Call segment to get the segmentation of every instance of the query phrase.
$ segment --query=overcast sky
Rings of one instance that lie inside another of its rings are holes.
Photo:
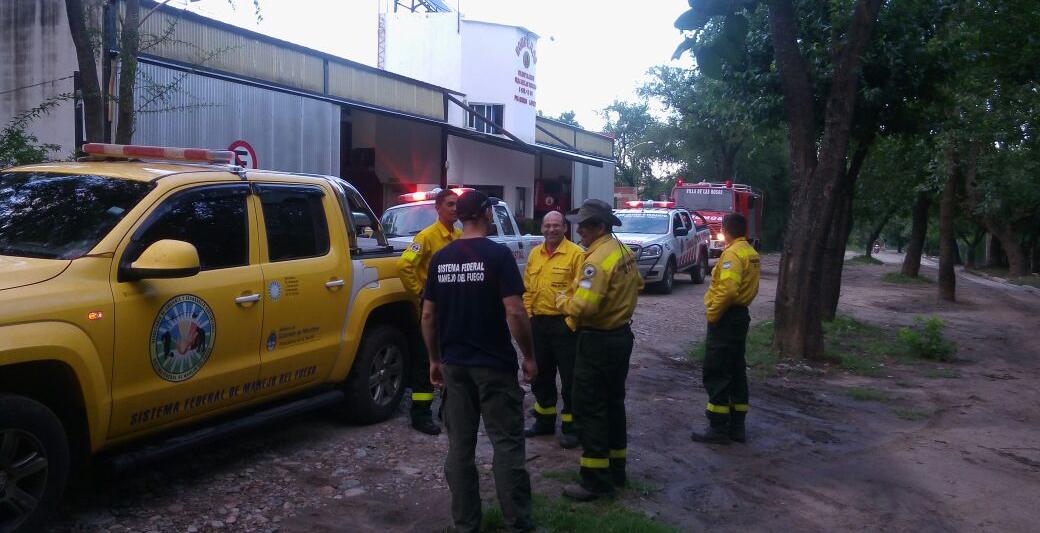
[[[616,99],[634,100],[634,92],[651,66],[665,63],[690,67],[689,58],[671,63],[670,57],[681,37],[671,24],[689,6],[686,0],[644,0],[632,1],[610,0],[443,0],[454,8],[457,2],[462,13],[470,19],[522,26],[538,34],[538,101],[540,109],[549,116],[573,109],[583,127],[596,130],[602,127],[603,119],[596,113]],[[282,39],[374,66],[376,62],[377,22],[380,3],[392,5],[392,0],[260,0],[263,20],[257,24],[251,0],[233,0],[234,8],[225,0],[201,0],[188,5],[193,11]],[[174,0],[171,4],[183,6],[188,0]]]

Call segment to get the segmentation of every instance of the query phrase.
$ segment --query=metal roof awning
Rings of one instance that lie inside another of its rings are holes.
[[[579,154],[554,146],[539,143],[534,146],[537,152],[541,154],[545,154],[562,158],[596,167],[603,167],[604,163],[613,163],[613,161],[608,159],[603,159],[587,155]]]

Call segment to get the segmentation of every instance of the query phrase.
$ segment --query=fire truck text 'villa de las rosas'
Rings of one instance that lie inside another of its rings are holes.
[[[744,215],[748,222],[748,232],[747,239],[757,250],[760,246],[762,231],[763,193],[749,186],[728,181],[721,183],[706,182],[686,183],[680,179],[672,190],[671,198],[677,205],[699,213],[706,219],[711,231],[710,258],[718,258],[726,246],[725,239],[721,231],[722,218],[729,213],[739,213]]]

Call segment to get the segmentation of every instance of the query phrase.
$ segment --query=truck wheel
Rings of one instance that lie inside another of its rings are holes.
[[[707,254],[706,250],[702,250],[699,255],[699,259],[697,265],[691,269],[691,276],[693,284],[702,284],[707,276],[708,269]]]
[[[669,294],[672,292],[674,285],[674,279],[676,267],[674,261],[670,260],[667,264],[661,281],[656,283],[655,286],[656,292],[663,294]]]
[[[70,467],[70,453],[68,439],[61,422],[53,412],[44,405],[34,400],[18,396],[0,396],[0,531],[36,531],[41,529],[48,517],[53,515],[66,485]]]
[[[346,416],[351,421],[361,423],[373,423],[385,420],[391,416],[397,408],[403,396],[406,359],[408,352],[405,337],[398,329],[388,326],[376,326],[364,334],[350,374],[343,387],[347,397]]]

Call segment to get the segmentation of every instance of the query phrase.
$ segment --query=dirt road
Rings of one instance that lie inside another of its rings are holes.
[[[647,495],[627,490],[621,500],[685,531],[1037,531],[1040,527],[1040,392],[1035,385],[1040,374],[1040,296],[1000,285],[960,281],[957,304],[938,302],[933,285],[910,286],[881,283],[879,275],[896,267],[847,265],[840,312],[890,329],[910,323],[915,315],[939,316],[951,326],[946,332],[960,344],[959,361],[948,365],[886,365],[880,377],[863,377],[829,367],[820,375],[789,374],[753,382],[748,445],[704,446],[689,442],[689,430],[702,423],[705,399],[697,366],[685,360],[684,349],[704,335],[701,298],[707,286],[679,282],[673,295],[642,295],[633,326],[638,337],[628,385],[630,477],[653,489]],[[331,413],[317,413],[100,482],[66,503],[53,531],[441,531],[449,521],[449,495],[441,472],[447,437],[427,438],[409,429],[403,411],[384,425],[346,427]],[[560,491],[559,473],[576,469],[579,452],[561,450],[551,438],[529,440],[528,452],[534,490],[555,497]],[[766,256],[760,296],[752,308],[753,321],[771,318],[777,258]],[[485,494],[493,501],[489,446],[483,440],[478,454]],[[855,401],[846,394],[851,387],[868,387],[885,392],[888,401]]]

